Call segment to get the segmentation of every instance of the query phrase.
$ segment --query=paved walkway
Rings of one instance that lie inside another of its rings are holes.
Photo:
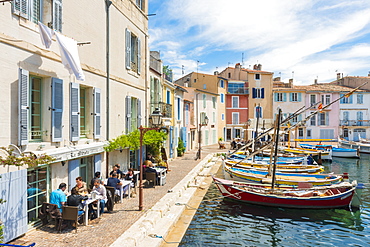
[[[37,247],[42,246],[57,246],[55,247],[72,246],[80,247],[89,246],[109,246],[121,235],[150,208],[157,202],[171,189],[185,177],[201,160],[194,161],[196,151],[190,151],[183,156],[170,161],[169,166],[170,171],[167,175],[166,185],[153,188],[144,188],[144,211],[138,211],[138,195],[134,198],[124,199],[122,204],[116,204],[112,213],[106,213],[100,218],[89,222],[90,226],[79,226],[76,234],[74,229],[63,230],[62,233],[57,233],[53,225],[48,225],[37,229],[28,233],[24,236],[10,243],[12,244],[25,245],[35,242]],[[202,157],[206,157],[207,154],[219,152],[218,145],[203,146],[202,151]]]

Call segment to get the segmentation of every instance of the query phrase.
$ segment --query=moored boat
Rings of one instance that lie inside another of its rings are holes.
[[[260,205],[277,207],[300,208],[300,209],[307,208],[317,209],[334,208],[342,208],[350,205],[357,185],[356,181],[351,183],[345,182],[329,186],[308,188],[304,189],[272,189],[268,187],[262,187],[264,186],[237,182],[213,177],[214,182],[224,197],[248,203]]]
[[[340,139],[339,137],[338,142],[339,147],[343,148],[358,149],[360,153],[366,153],[370,154],[370,143],[362,142],[348,141],[341,138]]]
[[[360,157],[358,149],[344,148],[340,148],[334,147],[330,145],[320,145],[322,144],[315,145],[305,144],[301,144],[299,145],[303,148],[309,148],[313,149],[324,150],[329,151],[327,150],[332,150],[332,156],[335,157],[356,158],[358,158]]]

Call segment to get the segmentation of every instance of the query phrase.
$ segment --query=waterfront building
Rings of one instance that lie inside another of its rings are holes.
[[[55,158],[53,164],[34,167],[0,167],[1,181],[9,186],[2,191],[7,191],[2,197],[8,200],[5,207],[9,210],[0,209],[0,217],[5,226],[5,242],[26,232],[28,227],[32,227],[37,218],[42,201],[48,201],[49,193],[57,188],[61,182],[67,183],[69,189],[74,185],[76,176],[82,176],[84,181],[90,181],[95,171],[101,171],[105,178],[114,163],[120,163],[122,171],[130,167],[138,168],[138,152],[134,150],[116,150],[108,154],[102,149],[108,140],[137,129],[141,124],[146,125],[148,111],[145,91],[148,85],[148,34],[147,1],[109,1],[87,0],[74,1],[48,0],[32,1],[28,0],[7,2],[0,6],[0,48],[1,52],[0,59],[2,89],[0,93],[1,113],[0,127],[1,131],[0,146],[38,155],[47,154]],[[76,64],[65,63],[69,70],[65,68],[58,44],[62,47],[64,54],[73,54]],[[44,32],[45,43],[41,42],[39,21],[44,24]],[[46,35],[51,29],[56,31],[56,35],[47,40]],[[27,186],[34,189],[36,194],[27,193]],[[12,227],[7,223],[12,222]]]

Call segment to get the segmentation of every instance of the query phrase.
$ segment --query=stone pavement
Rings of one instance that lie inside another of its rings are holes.
[[[13,241],[9,244],[27,245],[35,242],[37,247],[42,246],[54,246],[58,247],[69,246],[76,246],[80,247],[87,246],[109,246],[121,235],[150,208],[154,205],[170,190],[186,176],[201,160],[194,161],[196,150],[185,153],[184,157],[179,157],[169,162],[169,169],[171,170],[167,175],[167,180],[165,186],[157,186],[154,188],[144,188],[144,211],[138,211],[138,195],[134,198],[124,199],[122,204],[116,204],[112,213],[106,213],[100,218],[89,222],[89,226],[78,226],[77,234],[73,229],[67,229],[60,233],[56,232],[53,224],[41,227],[28,233],[24,236]],[[202,151],[203,159],[207,154],[225,151],[218,149],[218,144],[215,145],[203,146]]]

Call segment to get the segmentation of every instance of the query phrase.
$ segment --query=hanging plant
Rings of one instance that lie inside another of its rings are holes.
[[[14,154],[12,149],[11,149],[3,147],[0,148],[8,153],[9,154],[5,157],[1,157],[0,160],[0,164],[4,166],[8,165],[9,166],[13,165],[16,166],[21,166],[28,165],[28,167],[36,167],[43,164],[48,164],[54,161],[56,159],[48,155],[44,154],[40,156],[36,156],[35,154],[30,153],[28,154],[22,153],[16,156]]]

